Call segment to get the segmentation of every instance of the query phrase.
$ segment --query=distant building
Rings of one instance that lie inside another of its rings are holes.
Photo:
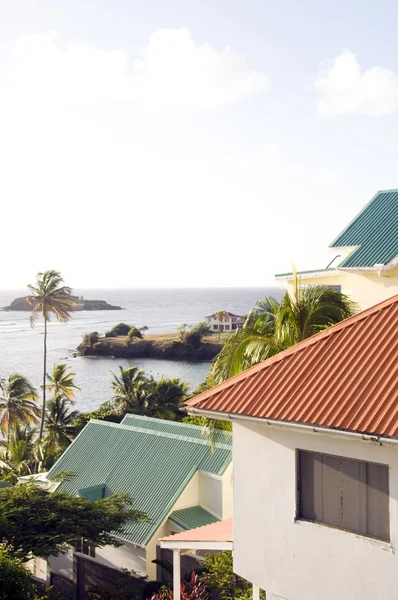
[[[393,296],[398,293],[398,190],[378,191],[372,199],[330,245],[335,255],[329,266],[325,269],[308,270],[297,273],[301,285],[323,285],[332,287],[351,297],[359,306],[362,310]],[[293,273],[283,273],[275,276],[285,290],[292,291],[294,278]]]
[[[243,326],[245,320],[245,316],[238,315],[225,311],[222,319],[218,318],[215,313],[209,316],[205,317],[206,321],[209,325],[212,331],[220,332],[230,332],[239,329]]]

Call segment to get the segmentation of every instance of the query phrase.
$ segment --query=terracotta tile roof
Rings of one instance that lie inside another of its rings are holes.
[[[163,538],[162,541],[201,542],[228,542],[233,540],[233,518],[229,519],[179,533]]]
[[[253,416],[260,418],[315,425],[363,433],[394,437],[398,437],[398,295],[379,304],[292,347],[186,402],[188,406],[206,410]]]

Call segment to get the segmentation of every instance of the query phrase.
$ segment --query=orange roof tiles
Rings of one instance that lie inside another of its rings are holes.
[[[186,402],[188,406],[206,410],[245,415],[267,419],[301,423],[363,433],[394,437],[398,437],[398,295],[387,300],[288,349]]]
[[[233,519],[231,518],[218,522],[182,532],[163,538],[162,541],[201,542],[208,542],[212,543],[223,542],[228,542],[233,540]]]

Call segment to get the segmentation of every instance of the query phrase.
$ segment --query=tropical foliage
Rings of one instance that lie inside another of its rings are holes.
[[[49,469],[74,438],[77,432],[72,423],[79,417],[79,412],[70,408],[74,390],[78,389],[74,382],[74,375],[66,365],[54,365],[53,372],[49,377],[48,389],[55,392],[46,407],[44,436],[39,439],[37,426],[41,412],[37,404],[37,398],[35,390],[28,380],[19,374],[11,374],[7,380],[0,381],[0,422],[4,439],[0,441],[0,478],[15,484],[18,477],[28,475],[43,469]]]
[[[142,521],[147,519],[145,514],[131,507],[131,498],[125,494],[118,494],[94,501],[67,493],[55,491],[51,494],[32,483],[16,487],[0,488],[0,546],[25,561],[30,559],[31,555],[47,559],[51,555],[56,555],[63,552],[81,538],[90,545],[102,547],[106,545],[121,546],[113,535],[128,521]]]
[[[42,445],[43,451],[43,455],[42,459],[46,469],[50,468],[61,454],[69,445],[76,434],[76,430],[73,425],[74,421],[79,415],[79,411],[75,410],[70,410],[70,404],[67,398],[57,392],[49,402],[47,407],[46,422],[46,434]]]
[[[39,434],[40,441],[43,436],[46,413],[46,395],[47,385],[46,381],[47,369],[47,324],[53,316],[62,323],[69,321],[71,317],[71,313],[77,304],[71,296],[71,288],[64,285],[60,272],[53,270],[37,273],[35,285],[27,285],[32,295],[28,296],[28,301],[32,306],[32,313],[30,319],[32,328],[39,316],[42,316],[44,323],[44,341],[43,364],[43,382],[42,391],[43,395],[42,410]]]
[[[253,597],[252,585],[246,580],[235,574],[233,570],[233,565],[232,552],[227,551],[207,555],[205,559],[203,572],[201,577],[205,587],[208,592],[208,600],[251,600]],[[265,600],[265,593],[261,592],[260,599]]]
[[[174,420],[188,391],[188,384],[181,382],[178,378],[168,379],[163,376],[159,381],[147,376],[143,371],[133,366],[125,368],[119,366],[119,375],[112,371],[113,379],[112,383],[113,391],[113,395],[112,402],[116,409],[123,413],[129,412],[135,414]]]
[[[21,423],[37,423],[40,411],[37,405],[37,395],[35,389],[25,377],[18,373],[13,373],[6,379],[0,379],[0,427],[3,435],[8,441],[10,433],[10,429],[15,425]]]
[[[355,313],[356,308],[353,302],[347,297],[334,289],[324,286],[299,286],[299,280],[295,277],[293,293],[286,293],[280,302],[271,297],[265,297],[257,303],[249,314],[243,328],[232,335],[216,358],[211,371],[214,383],[219,383],[270,357],[351,316]]]
[[[194,572],[192,572],[190,579],[181,583],[180,590],[180,596],[181,600],[207,600],[209,596],[202,579]],[[173,600],[173,591],[165,587],[160,592],[152,595],[151,600]]]
[[[73,403],[75,391],[81,389],[75,385],[74,382],[75,373],[70,371],[70,368],[65,364],[54,364],[53,369],[51,374],[47,373],[47,389],[55,395],[60,395]]]
[[[0,600],[35,600],[36,596],[36,588],[28,570],[20,560],[14,557],[5,550],[0,548]]]
[[[137,327],[134,326],[130,328],[130,329],[128,332],[128,342],[132,342],[135,339],[142,339],[143,337],[142,333],[141,332]]]

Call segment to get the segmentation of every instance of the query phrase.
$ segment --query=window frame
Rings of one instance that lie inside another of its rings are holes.
[[[389,464],[348,457],[330,453],[300,448],[296,448],[295,473],[296,482],[295,515],[294,521],[299,522],[312,523],[326,527],[339,530],[385,544],[391,545],[391,508],[390,473],[391,469]],[[388,538],[378,536],[374,536],[368,533],[364,533],[349,529],[342,526],[329,524],[325,522],[308,518],[301,515],[301,488],[300,465],[300,453],[315,454],[361,463],[365,465],[369,464],[387,468],[388,503],[387,507],[388,513]]]

